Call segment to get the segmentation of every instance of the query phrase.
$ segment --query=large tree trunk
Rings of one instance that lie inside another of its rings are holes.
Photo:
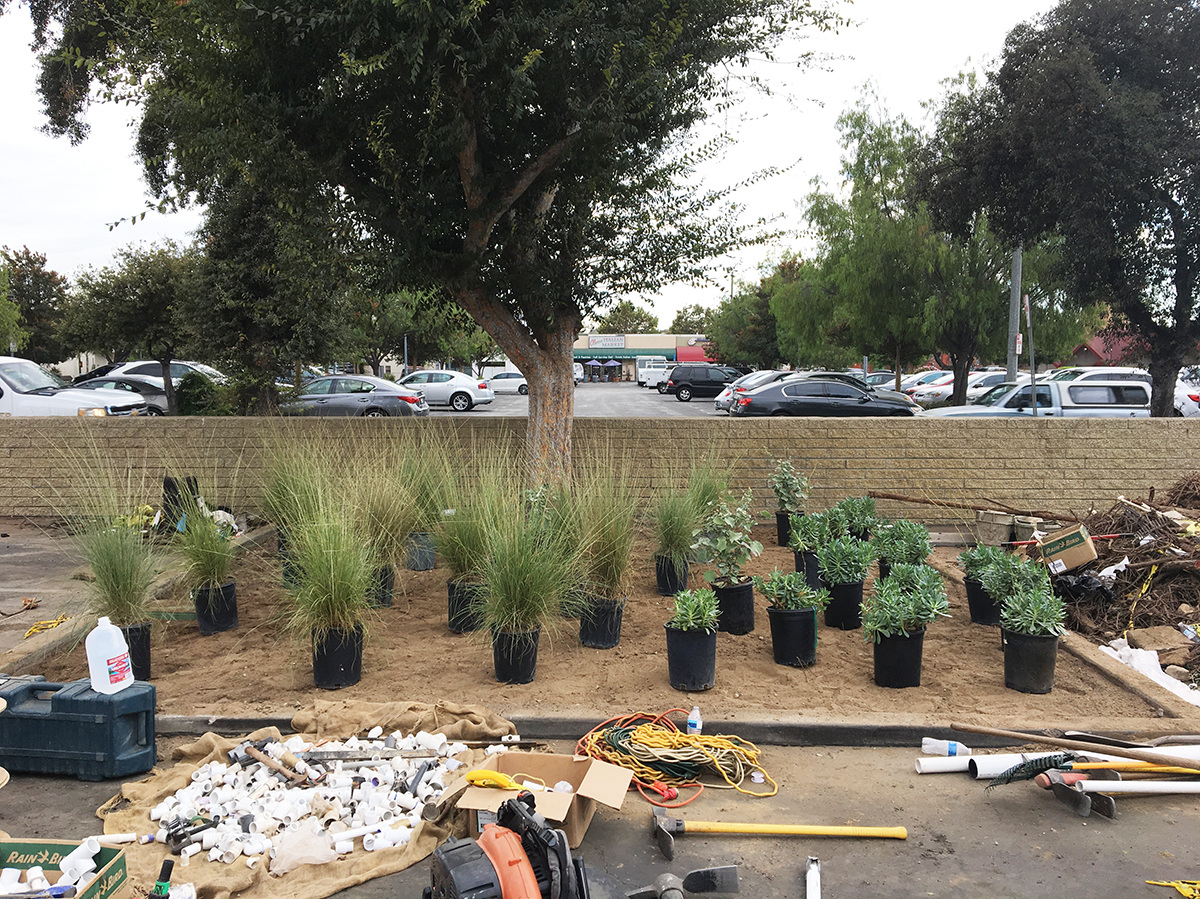
[[[1153,382],[1151,405],[1151,417],[1170,417],[1174,415],[1174,402],[1175,388],[1182,363],[1182,353],[1173,349],[1153,357],[1150,362],[1149,369]]]
[[[973,356],[965,354],[961,355],[951,354],[952,369],[954,374],[953,387],[949,403],[953,406],[965,405],[966,399],[967,381],[969,377]]]
[[[176,393],[170,370],[170,358],[165,359],[156,359],[160,364],[164,384],[164,388],[167,405],[167,415],[179,415],[178,402]]]

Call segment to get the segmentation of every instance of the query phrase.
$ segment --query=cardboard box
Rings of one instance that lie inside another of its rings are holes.
[[[1059,530],[1039,540],[1038,545],[1042,558],[1052,574],[1061,574],[1079,567],[1097,558],[1097,553],[1092,540],[1085,526],[1081,524],[1072,528]]]
[[[30,840],[11,839],[0,841],[0,867],[11,867],[25,870],[34,866],[40,866],[44,869],[47,880],[53,885],[61,874],[58,865],[64,857],[79,846],[77,842],[50,840]],[[102,846],[96,857],[97,871],[84,890],[77,894],[78,899],[111,899],[126,892],[128,881],[124,852],[121,848]]]
[[[506,752],[493,756],[482,767],[509,775],[519,782],[524,780],[541,781],[549,788],[546,792],[534,790],[536,811],[563,830],[572,849],[579,847],[599,803],[615,809],[621,808],[632,778],[631,770],[587,757],[545,753]],[[495,821],[495,814],[502,802],[518,795],[515,791],[468,786],[458,798],[457,807],[470,810],[469,827],[472,837],[478,837],[484,825]],[[574,791],[570,793],[551,791],[555,784],[562,781],[570,782]]]

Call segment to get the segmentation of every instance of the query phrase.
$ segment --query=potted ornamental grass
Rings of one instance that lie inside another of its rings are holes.
[[[354,517],[362,538],[379,564],[372,576],[369,598],[377,607],[390,607],[393,600],[397,567],[407,560],[408,536],[416,527],[418,509],[407,489],[391,466],[365,466],[350,478],[347,486],[350,491]]]
[[[766,483],[772,489],[777,501],[776,519],[777,541],[778,546],[789,546],[792,519],[803,514],[803,507],[809,491],[809,482],[807,477],[796,473],[793,464],[788,460],[779,458]]]
[[[586,596],[580,610],[580,641],[586,648],[609,649],[619,644],[623,612],[628,594],[628,580],[636,535],[636,519],[638,499],[623,469],[614,464],[599,465],[583,490],[584,530],[582,545]]]
[[[776,664],[805,668],[815,664],[817,643],[817,613],[828,604],[830,596],[827,590],[811,588],[807,583],[805,573],[798,571],[784,573],[777,569],[767,578],[757,576],[753,578],[755,587],[768,599],[767,612],[772,641],[773,657]]]
[[[881,522],[877,525],[872,540],[875,546],[881,577],[887,577],[890,567],[895,564],[924,564],[933,550],[928,528],[918,522],[901,519],[895,521]]]
[[[970,615],[970,620],[974,623],[989,625],[999,625],[1001,608],[999,602],[994,599],[983,584],[983,573],[996,564],[1002,564],[1011,558],[1011,554],[999,546],[987,545],[979,545],[963,551],[958,557],[958,562],[964,574],[964,583]]]
[[[652,522],[655,544],[654,560],[658,594],[663,595],[674,595],[688,586],[689,557],[697,524],[695,509],[692,499],[684,493],[667,490],[659,492],[652,510]]]
[[[727,480],[719,474],[715,462],[695,463],[690,471],[687,488],[685,492],[690,502],[695,522],[701,527],[718,502],[724,499],[727,493]],[[690,549],[691,561],[705,563],[709,561],[706,548],[693,541]]]
[[[177,547],[184,560],[184,576],[191,589],[201,636],[209,636],[238,627],[236,583],[230,574],[240,546],[233,540],[234,526],[228,513],[210,512],[202,497],[196,497],[187,507],[178,527]]]
[[[874,680],[877,686],[892,688],[916,687],[920,685],[924,635],[927,626],[940,617],[949,617],[949,605],[944,583],[936,570],[924,564],[895,563],[889,576],[876,582],[873,595],[863,601],[861,615],[864,640],[874,643]]]
[[[870,565],[874,557],[874,547],[868,542],[847,534],[831,540],[817,550],[821,580],[832,597],[825,609],[825,622],[827,626],[845,630],[857,629],[860,625],[860,610],[863,594],[863,586]]]
[[[762,551],[762,544],[751,537],[753,518],[750,509],[753,499],[751,491],[746,490],[739,504],[731,507],[727,501],[720,500],[712,507],[701,528],[695,534],[695,545],[709,558],[712,569],[704,573],[717,597],[719,608],[718,630],[739,636],[754,630],[754,610],[753,581],[741,573],[745,564]]]
[[[359,525],[343,507],[327,501],[307,519],[296,522],[290,533],[292,555],[296,570],[296,584],[289,591],[288,629],[310,648],[314,683],[320,689],[338,689],[358,683],[361,678],[364,644],[374,605],[370,595],[379,561],[361,535]]]
[[[795,570],[804,572],[808,586],[814,589],[821,589],[822,585],[817,551],[832,539],[829,516],[825,511],[813,514],[793,517],[790,530],[788,547],[794,552]]]
[[[546,517],[523,515],[519,507],[514,507],[498,517],[487,537],[487,549],[481,571],[483,585],[481,589],[483,622],[491,634],[494,670],[497,681],[514,684],[529,683],[535,679],[538,645],[541,631],[555,628],[581,580],[583,565],[580,545],[575,535],[556,530]]]
[[[277,553],[281,566],[282,580],[285,586],[295,586],[296,571],[291,552],[289,535],[300,523],[311,519],[325,485],[332,479],[331,464],[328,454],[312,444],[280,440],[268,449],[264,473],[261,483],[262,510],[266,518],[276,529]]]
[[[451,506],[441,520],[436,537],[436,548],[449,572],[447,583],[447,617],[449,629],[456,634],[472,632],[482,628],[482,590],[489,535],[498,525],[498,518],[519,508],[518,494],[511,477],[512,470],[493,465],[485,468],[473,483],[457,483]]]
[[[406,551],[407,569],[416,571],[431,570],[436,565],[436,549],[434,535],[449,504],[453,481],[453,472],[445,449],[422,439],[407,447],[398,464],[398,479],[404,486],[414,511],[412,529],[407,538]]]
[[[1026,693],[1041,694],[1050,693],[1053,687],[1059,638],[1066,632],[1064,624],[1066,615],[1063,599],[1052,592],[1048,578],[1036,584],[1022,583],[1003,600],[1000,618],[1004,651],[1004,680],[1006,688]]]
[[[683,691],[701,691],[710,689],[715,685],[716,637],[719,614],[717,597],[710,587],[681,591],[674,596],[672,617],[665,625],[669,683],[673,688]]]

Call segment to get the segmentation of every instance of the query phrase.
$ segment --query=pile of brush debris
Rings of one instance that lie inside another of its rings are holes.
[[[1090,515],[1083,523],[1092,536],[1118,535],[1109,539],[1094,540],[1098,559],[1086,567],[1054,578],[1055,590],[1067,600],[1068,626],[1077,633],[1106,641],[1124,636],[1136,647],[1139,635],[1163,645],[1146,645],[1142,648],[1159,650],[1161,665],[1187,668],[1193,680],[1200,679],[1200,643],[1194,638],[1200,629],[1200,472],[1188,475],[1157,496],[1152,488],[1146,499],[1121,498],[1107,511]]]

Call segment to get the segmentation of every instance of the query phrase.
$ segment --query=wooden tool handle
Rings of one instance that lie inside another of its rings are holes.
[[[684,824],[686,833],[727,833],[861,837],[870,837],[907,839],[906,827],[834,826],[761,824],[712,822],[686,820]]]
[[[951,728],[958,731],[1008,738],[1023,743],[1036,743],[1087,752],[1098,753],[1143,761],[1151,764],[1171,766],[1200,770],[1200,761],[1149,750],[1120,747],[1081,741],[971,725],[951,724]]]

